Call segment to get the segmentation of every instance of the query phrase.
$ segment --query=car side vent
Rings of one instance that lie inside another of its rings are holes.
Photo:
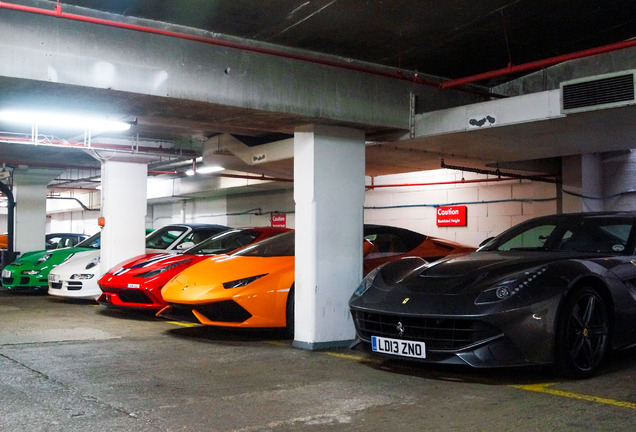
[[[582,79],[561,83],[562,114],[623,106],[636,103],[635,96],[635,75],[634,71],[627,71],[618,73]]]

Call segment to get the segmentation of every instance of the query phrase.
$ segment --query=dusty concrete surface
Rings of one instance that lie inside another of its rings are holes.
[[[0,292],[0,431],[279,431],[604,431],[636,431],[636,350],[614,357],[599,377],[585,381],[562,381],[544,370],[477,371],[465,368],[433,367],[384,361],[356,351],[344,350],[310,352],[294,348],[276,332],[238,332],[199,326],[187,327],[147,315],[115,311],[87,302],[69,302],[42,295],[23,295]]]

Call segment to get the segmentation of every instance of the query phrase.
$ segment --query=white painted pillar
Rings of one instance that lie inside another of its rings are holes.
[[[563,213],[603,211],[604,206],[603,200],[601,198],[603,194],[603,180],[600,154],[585,154],[564,157],[562,158],[563,194]]]
[[[294,184],[296,245],[295,252],[295,335],[293,345],[299,348],[314,350],[345,346],[356,336],[347,301],[362,278],[362,257],[365,156],[364,131],[344,128],[313,125],[295,130],[294,140]]]
[[[147,191],[147,165],[145,164],[111,161],[104,161],[102,165],[102,216],[106,220],[101,235],[101,273],[104,273],[117,264],[127,259],[145,253],[145,222]]]
[[[45,249],[46,219],[46,206],[47,184],[61,174],[62,170],[36,169],[30,168],[24,169],[16,168],[13,173],[13,193],[16,204],[15,208],[14,227],[15,251],[21,253]]]

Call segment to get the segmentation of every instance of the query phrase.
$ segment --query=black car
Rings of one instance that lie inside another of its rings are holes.
[[[379,267],[369,274],[356,290],[349,303],[357,334],[357,345],[383,355],[444,364],[465,364],[478,368],[553,364],[561,374],[582,379],[594,375],[610,351],[636,346],[636,212],[566,214],[535,218],[515,226],[489,241],[473,253],[447,257],[430,264],[418,258],[408,258]]]

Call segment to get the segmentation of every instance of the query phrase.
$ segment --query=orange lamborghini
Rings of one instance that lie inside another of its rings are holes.
[[[290,231],[247,247],[231,255],[222,255],[210,258],[188,267],[163,286],[161,293],[168,306],[159,311],[157,315],[166,318],[218,326],[235,327],[286,327],[289,333],[293,332],[294,283],[295,267],[295,233]],[[432,261],[452,253],[474,251],[472,247],[427,236],[400,228],[377,225],[364,225],[365,244],[364,249],[364,273],[385,262],[415,255]]]

